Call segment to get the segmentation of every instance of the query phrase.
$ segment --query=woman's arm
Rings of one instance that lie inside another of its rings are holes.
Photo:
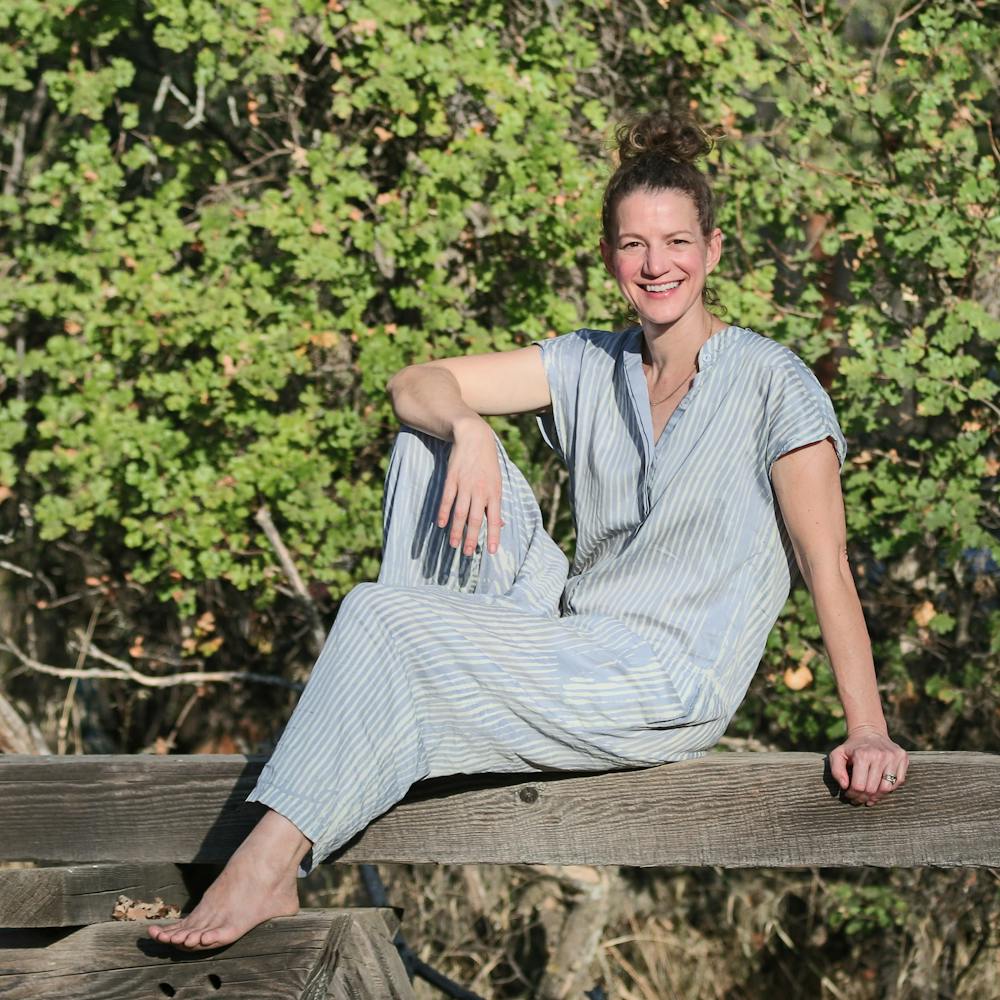
[[[406,367],[389,379],[387,389],[395,412],[400,421],[444,440],[454,440],[455,426],[481,415],[503,415],[539,410],[549,405],[551,400],[540,348],[530,346],[509,351],[447,358]]]
[[[395,413],[400,422],[453,444],[437,515],[437,524],[443,528],[451,515],[450,545],[457,548],[465,537],[464,554],[473,554],[484,518],[487,523],[486,549],[494,554],[499,546],[501,483],[494,433],[481,415],[518,413],[545,408],[552,401],[540,351],[533,345],[518,350],[437,360],[404,368],[390,379],[386,387]]]
[[[874,802],[904,782],[907,766],[907,753],[889,738],[877,686],[870,640],[847,555],[845,515],[836,454],[829,441],[821,441],[790,451],[777,460],[772,467],[772,483],[799,567],[813,599],[823,638],[835,677],[847,724],[848,739],[830,754],[832,775],[855,801]],[[882,779],[886,772],[898,776],[894,785]]]

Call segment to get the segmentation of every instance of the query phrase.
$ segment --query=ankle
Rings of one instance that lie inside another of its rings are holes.
[[[258,867],[264,867],[275,876],[294,878],[297,874],[300,862],[313,845],[291,822],[278,814],[269,812],[250,833],[231,858]]]

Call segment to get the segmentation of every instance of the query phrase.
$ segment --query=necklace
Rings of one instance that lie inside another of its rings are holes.
[[[672,396],[685,384],[692,374],[697,370],[695,366],[684,378],[678,385],[677,387],[665,396],[660,399],[655,401],[651,401],[650,405],[655,406],[664,402]]]
[[[675,389],[660,399],[655,401],[650,401],[650,406],[657,406],[669,399],[678,391],[697,370],[697,354],[695,360],[695,365],[689,373],[684,378]],[[711,334],[711,316],[709,318],[707,335],[703,339],[702,346]]]

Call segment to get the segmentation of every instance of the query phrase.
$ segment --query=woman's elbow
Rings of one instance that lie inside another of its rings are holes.
[[[413,366],[405,366],[390,377],[386,383],[385,390],[391,401],[397,395],[403,386],[406,380],[406,373],[410,371]]]

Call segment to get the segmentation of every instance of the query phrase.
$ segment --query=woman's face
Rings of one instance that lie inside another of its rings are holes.
[[[721,232],[716,228],[707,239],[702,233],[694,201],[686,193],[674,190],[651,190],[638,189],[623,197],[617,208],[617,237],[613,245],[601,240],[601,253],[608,271],[616,280],[622,293],[635,310],[644,327],[671,327],[686,317],[688,322],[705,315],[701,295],[707,276],[717,265],[721,252]]]

